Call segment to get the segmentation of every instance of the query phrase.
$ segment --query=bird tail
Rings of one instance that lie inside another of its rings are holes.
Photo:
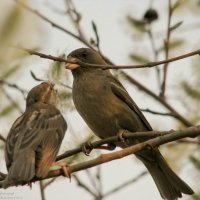
[[[4,181],[2,185],[4,187],[2,188],[7,188],[8,186],[17,185],[28,183],[32,180],[31,179],[35,176],[35,152],[31,150],[26,150],[24,151],[19,153],[16,157],[17,159],[13,161],[13,163],[9,169],[8,174]]]
[[[174,173],[165,160],[161,154],[158,149],[156,150],[150,151],[149,150],[147,154],[140,153],[142,154],[136,156],[145,164],[145,165],[153,178],[160,193],[163,199],[172,200],[174,200],[178,198],[178,197],[182,197],[182,193],[190,195],[194,193],[192,189],[182,180]],[[152,161],[147,158],[156,158],[156,160]],[[153,154],[154,155],[149,155],[149,154]]]

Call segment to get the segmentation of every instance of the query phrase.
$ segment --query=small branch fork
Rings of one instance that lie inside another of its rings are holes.
[[[146,138],[150,138],[150,139],[144,142],[139,143],[118,151],[106,154],[103,154],[96,158],[95,159],[76,164],[73,164],[69,166],[67,164],[66,166],[68,170],[69,174],[79,171],[87,169],[101,164],[109,162],[113,160],[120,159],[124,157],[135,153],[145,149],[150,148],[148,147],[154,148],[164,144],[167,143],[188,137],[192,138],[196,137],[200,135],[200,126],[194,126],[188,128],[184,130],[174,131],[175,130],[165,131],[155,131],[141,132],[137,132],[133,133],[125,131],[123,135],[124,138],[131,138],[129,137],[139,138],[143,137]],[[114,136],[103,140],[101,140],[91,143],[94,148],[98,147],[104,144],[107,144],[111,142],[115,142],[119,140],[118,136]],[[65,158],[75,154],[81,152],[81,148],[76,148],[78,149],[68,151],[65,153],[57,157],[57,161]],[[43,179],[53,178],[62,175],[64,175],[62,169],[57,169],[59,170],[50,171],[46,177]],[[31,181],[36,181],[41,180],[40,178],[35,178]]]

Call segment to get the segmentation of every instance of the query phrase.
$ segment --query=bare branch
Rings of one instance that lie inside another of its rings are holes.
[[[144,135],[148,135],[153,137],[153,135],[162,135],[144,142],[128,147],[122,150],[117,151],[112,153],[104,154],[101,155],[95,159],[81,163],[72,165],[68,167],[69,172],[72,173],[83,170],[114,160],[119,159],[137,152],[150,147],[151,148],[157,147],[164,144],[184,138],[189,137],[193,138],[199,136],[200,134],[200,126],[193,126],[195,127],[190,127],[184,130],[176,131],[173,130],[169,131],[160,132],[156,131],[142,132],[134,133],[139,135],[140,134],[144,136]],[[60,169],[58,170],[50,171],[46,178],[50,178],[55,177],[61,175],[63,175],[63,171]]]
[[[113,194],[114,193],[119,191],[123,189],[127,186],[134,183],[144,176],[148,174],[148,172],[146,171],[144,171],[137,176],[131,179],[126,182],[125,182],[113,189],[109,191],[104,194],[103,193],[103,197],[106,197]]]
[[[154,111],[150,109],[146,108],[148,109],[140,109],[141,111],[146,112],[157,115],[166,116],[175,117],[176,119],[176,115],[172,113],[164,113],[156,111]]]
[[[175,130],[167,131],[160,132],[158,131],[138,132],[134,133],[127,133],[127,136],[133,134],[132,137],[135,135],[135,136],[146,137],[151,138],[157,136],[156,138],[150,139],[144,142],[139,143],[126,148],[125,149],[114,152],[113,153],[103,154],[96,158],[95,159],[76,164],[70,165],[71,166],[66,165],[69,174],[83,170],[99,165],[105,163],[118,159],[120,159],[124,157],[138,152],[145,149],[158,147],[158,146],[174,141],[188,137],[192,138],[196,137],[200,135],[200,126],[193,126],[195,127],[190,127],[184,130],[174,131]],[[49,172],[47,176],[44,179],[53,178],[61,175],[64,176],[64,173],[62,169],[57,169],[59,170],[54,170]],[[37,177],[32,180],[33,182],[36,181],[43,179]],[[113,142],[117,140],[118,136],[112,137]]]
[[[9,83],[4,80],[0,80],[0,84],[5,85],[9,87],[13,88],[19,91],[19,93],[20,91],[23,96],[25,100],[26,98],[27,91],[18,86],[19,85]]]
[[[89,193],[94,197],[96,198],[97,196],[89,187],[78,178],[78,176],[74,175],[73,176],[76,181],[78,185],[79,186],[83,188],[83,189]]]
[[[43,183],[43,189],[44,189],[53,183],[58,177],[55,177],[53,178],[49,181],[47,183]]]
[[[171,4],[171,0],[168,0],[168,18],[167,31],[167,35],[165,41],[164,39],[165,53],[165,59],[168,59],[169,55],[169,51],[170,39],[171,28],[170,30],[171,23],[171,20],[173,12],[172,6]],[[163,77],[163,81],[161,87],[161,91],[160,96],[165,97],[166,83],[167,79],[167,75],[169,63],[165,63],[164,66]]]
[[[40,190],[41,196],[41,200],[45,200],[45,196],[44,192],[43,181],[41,181],[43,180],[39,181]]]
[[[23,113],[23,111],[18,104],[10,95],[11,94],[8,94],[6,90],[3,88],[1,88],[4,94],[7,98],[17,110],[21,113]]]
[[[0,140],[4,142],[6,142],[5,136],[4,138],[0,133]]]
[[[58,57],[41,53],[27,48],[22,47],[12,46],[13,47],[20,49],[27,52],[31,55],[36,55],[42,58],[49,59],[55,61],[69,63],[75,64],[79,64],[83,66],[88,66],[100,68],[105,69],[103,70],[110,69],[127,69],[140,68],[144,68],[157,66],[162,64],[179,60],[184,59],[188,57],[189,57],[200,54],[200,49],[192,52],[175,57],[171,58],[167,60],[164,60],[156,62],[150,62],[145,64],[135,65],[103,65],[87,63],[82,62],[77,60],[76,62],[69,61],[65,59]]]

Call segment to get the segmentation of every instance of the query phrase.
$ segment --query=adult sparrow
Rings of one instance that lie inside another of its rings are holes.
[[[74,78],[73,85],[73,100],[77,110],[94,133],[101,138],[105,138],[117,135],[122,131],[127,130],[131,132],[148,131],[152,131],[152,128],[144,116],[121,83],[112,75],[110,71],[88,65],[82,63],[86,63],[100,65],[105,65],[106,63],[102,57],[95,51],[88,48],[81,48],[71,52],[67,58],[70,61],[76,62],[80,64],[67,63],[66,68],[71,69]],[[156,184],[157,187],[163,199],[173,200],[182,196],[182,193],[189,194],[193,194],[192,189],[173,172],[161,154],[158,148],[154,148],[152,149],[144,150],[135,154],[144,164],[148,170]],[[144,141],[143,137],[136,139],[130,139],[126,141],[128,146]],[[123,142],[117,144],[118,146],[125,147]]]

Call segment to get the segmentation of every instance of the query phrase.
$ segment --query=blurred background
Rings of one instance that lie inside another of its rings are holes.
[[[13,122],[24,111],[27,92],[42,80],[50,80],[54,82],[59,92],[60,101],[59,106],[68,123],[68,129],[60,153],[76,147],[89,140],[97,140],[76,111],[71,98],[71,88],[73,81],[71,73],[64,69],[63,64],[28,55],[27,53],[11,46],[21,46],[51,55],[64,57],[74,49],[87,46],[97,49],[111,61],[116,64],[139,64],[166,59],[200,49],[200,0],[178,0],[174,1],[144,0],[139,1],[133,0],[118,0],[114,1],[108,0],[42,0],[28,1],[0,0],[0,131],[0,171],[6,173],[3,149],[6,137]],[[113,71],[126,88],[155,130],[183,129],[188,126],[198,124],[200,120],[200,74],[200,60],[197,55],[189,58],[158,67],[139,69],[117,70]],[[44,200],[63,199],[81,200],[144,199],[152,199],[157,200],[162,199],[152,179],[146,171],[145,167],[133,156],[129,156],[122,159],[73,174],[71,182],[67,178],[59,177],[55,179],[34,183],[31,190],[28,186],[18,187],[11,187],[6,190],[0,189],[0,199]],[[200,199],[200,190],[199,186],[200,174],[199,139],[190,140],[186,139],[161,146],[161,150],[170,165],[195,191],[195,195],[191,197],[183,196],[185,200]],[[93,150],[89,157],[81,153],[65,160],[69,163],[76,163],[85,161],[96,157],[106,151]],[[49,23],[48,19],[67,30],[63,31]],[[181,115],[186,121],[180,119]]]

